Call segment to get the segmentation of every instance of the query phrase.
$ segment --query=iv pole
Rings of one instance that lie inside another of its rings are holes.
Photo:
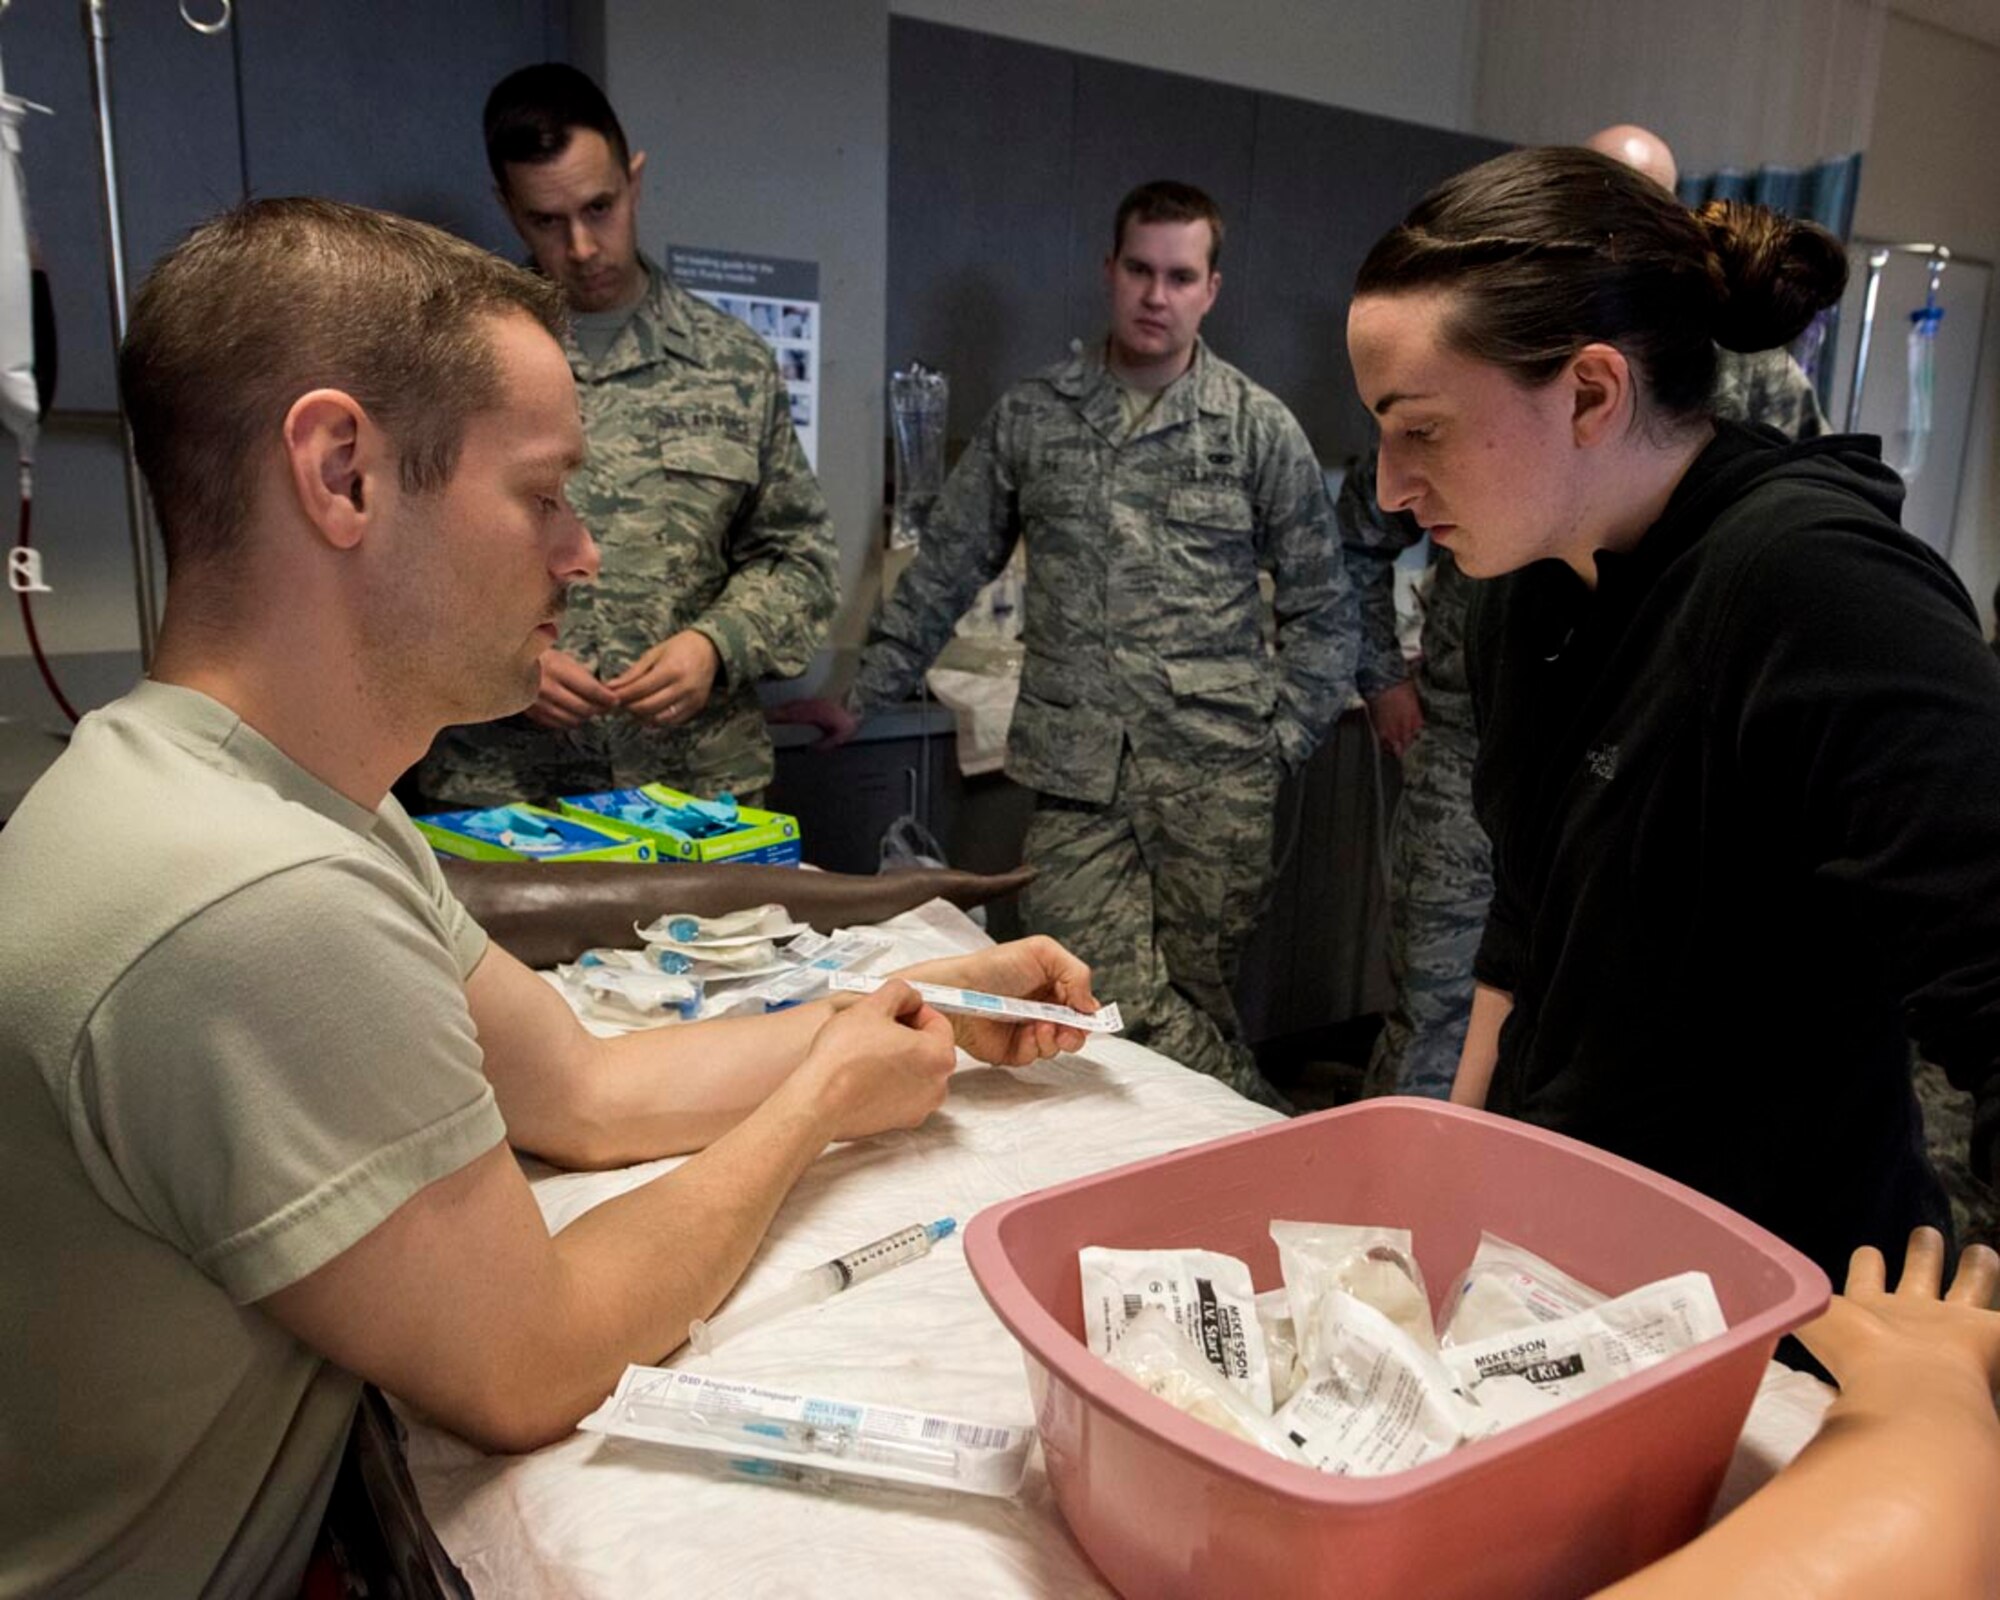
[[[1870,252],[1861,321],[1856,347],[1843,431],[1850,434],[1858,431],[1863,387],[1868,366],[1881,280],[1892,254],[1924,255],[1929,261],[1929,296],[1934,301],[1941,278],[1951,259],[1951,249],[1941,244],[1921,242],[1879,246]]]
[[[111,109],[109,0],[83,0],[82,24],[90,45],[92,98],[98,127],[98,150],[106,233],[114,352],[123,345],[128,321],[128,300],[120,189]],[[132,543],[142,669],[150,667],[155,652],[159,621],[159,603],[154,571],[152,521],[143,479],[136,461],[129,425],[121,405],[119,414],[124,460],[125,492]],[[217,18],[201,22],[188,13],[186,0],[178,5],[183,22],[200,34],[215,36],[229,27],[233,0],[221,0]]]

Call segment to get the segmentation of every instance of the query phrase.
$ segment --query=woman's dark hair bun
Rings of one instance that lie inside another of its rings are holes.
[[[1740,352],[1761,351],[1788,344],[1802,333],[1817,312],[1838,300],[1849,276],[1846,255],[1838,239],[1824,228],[1742,202],[1715,199],[1700,206],[1695,214],[1708,239],[1717,268],[1719,296],[1712,336],[1721,347]]]

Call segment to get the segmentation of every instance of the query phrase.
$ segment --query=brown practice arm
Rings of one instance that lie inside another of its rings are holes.
[[[498,944],[527,966],[544,967],[571,960],[592,947],[629,947],[635,943],[635,928],[669,911],[711,916],[768,903],[784,904],[794,917],[821,931],[881,921],[938,897],[966,909],[1015,893],[1036,875],[1030,867],[991,876],[949,869],[917,868],[872,876],[753,864],[519,863],[471,862],[446,858],[442,863],[451,891]]]

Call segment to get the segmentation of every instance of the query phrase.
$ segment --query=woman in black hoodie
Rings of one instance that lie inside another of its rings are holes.
[[[1445,183],[1373,248],[1358,279],[1348,338],[1359,390],[1382,424],[1378,493],[1385,511],[1410,510],[1480,583],[1467,631],[1479,740],[1474,803],[1496,850],[1496,897],[1476,964],[1478,994],[1454,1095],[1606,1146],[1716,1196],[1793,1242],[1839,1279],[1854,1247],[1874,1244],[1895,1259],[1913,1225],[1950,1226],[1910,1084],[1910,1040],[1976,1096],[1974,1170],[1991,1173],[2000,1123],[2000,671],[1962,586],[1940,559],[1897,526],[1902,487],[1868,438],[1797,443],[1712,417],[1716,347],[1761,351],[1786,342],[1841,291],[1846,261],[1831,235],[1752,207],[1714,203],[1694,214],[1623,165],[1578,148],[1510,153]]]

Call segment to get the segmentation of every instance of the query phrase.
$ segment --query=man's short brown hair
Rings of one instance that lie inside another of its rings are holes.
[[[153,268],[141,290],[119,358],[120,384],[138,458],[158,513],[170,571],[234,556],[245,534],[260,466],[296,398],[317,388],[333,388],[351,395],[397,445],[401,484],[414,494],[442,487],[456,466],[468,418],[499,401],[499,370],[486,319],[520,311],[560,338],[566,314],[556,285],[435,228],[393,215],[318,198],[252,201],[198,227]]]
[[[1121,250],[1127,223],[1135,220],[1141,223],[1175,223],[1206,222],[1212,230],[1208,264],[1211,272],[1217,269],[1224,235],[1223,217],[1218,205],[1207,193],[1190,184],[1171,180],[1155,180],[1133,189],[1121,201],[1114,218],[1113,257]]]

